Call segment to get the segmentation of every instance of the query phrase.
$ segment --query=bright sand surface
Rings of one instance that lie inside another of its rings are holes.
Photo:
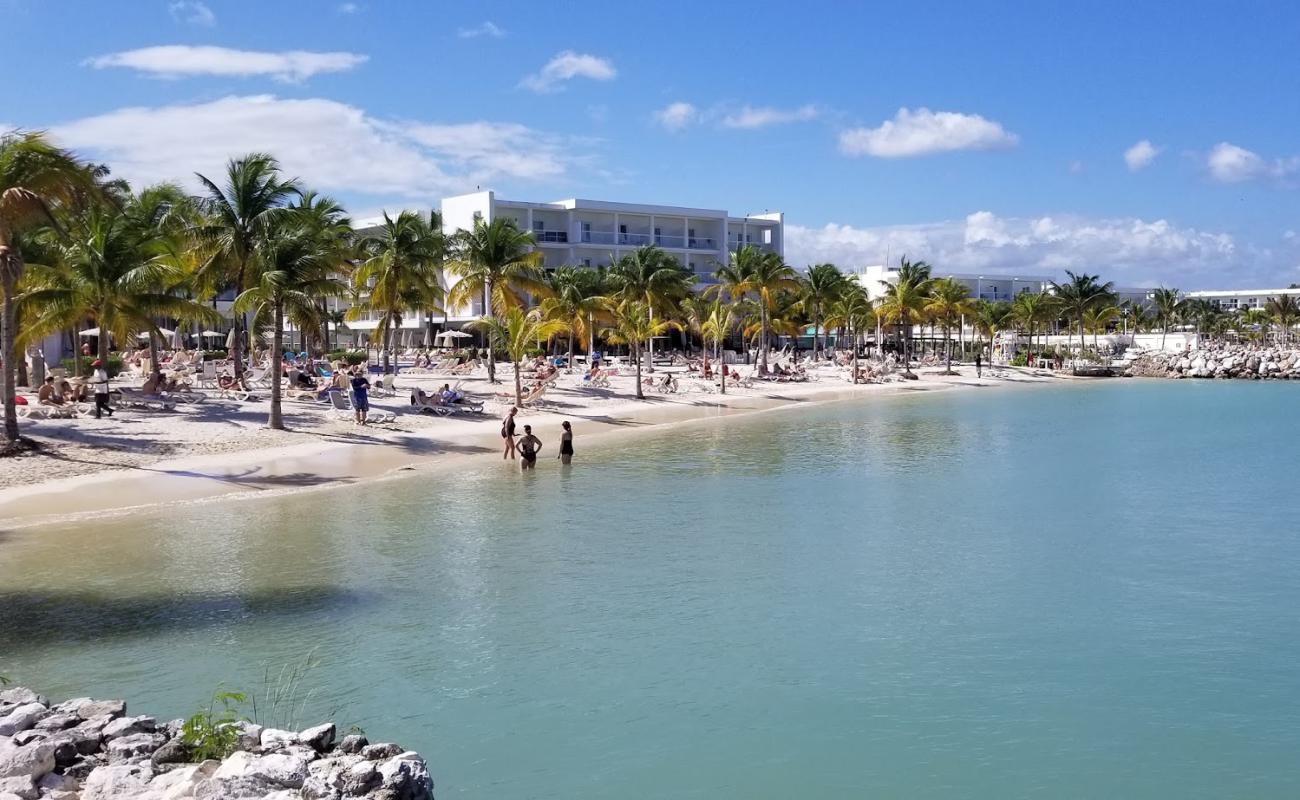
[[[467,458],[501,458],[500,420],[513,399],[493,395],[513,389],[511,369],[505,366],[497,375],[504,382],[493,387],[482,377],[463,380],[463,389],[487,402],[484,414],[440,417],[412,412],[408,395],[416,386],[430,393],[455,378],[436,375],[398,375],[396,397],[371,399],[372,408],[396,412],[396,422],[362,427],[336,415],[329,406],[284,401],[286,432],[266,429],[267,391],[247,403],[214,398],[170,412],[121,410],[111,418],[23,421],[23,434],[41,443],[43,452],[0,462],[0,524],[14,527],[168,503],[231,498],[246,492],[286,492],[357,483],[405,470],[453,467]],[[698,381],[681,373],[679,393],[662,394],[647,388],[645,400],[637,400],[632,376],[614,376],[609,390],[582,389],[581,373],[564,374],[539,407],[520,411],[517,425],[529,424],[549,447],[543,457],[553,457],[563,419],[572,422],[578,447],[591,438],[626,435],[682,421],[803,407],[806,403],[838,401],[883,394],[1006,385],[1059,383],[1062,379],[1040,371],[1005,369],[977,380],[972,366],[956,367],[957,375],[943,375],[941,368],[918,368],[919,380],[853,385],[827,364],[812,371],[817,379],[801,383],[755,383],[752,388],[729,387],[726,395],[702,390]]]

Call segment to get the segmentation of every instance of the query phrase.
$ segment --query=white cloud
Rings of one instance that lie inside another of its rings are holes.
[[[177,0],[168,4],[168,11],[176,21],[203,27],[210,27],[216,24],[216,16],[206,4],[197,0]]]
[[[1272,178],[1288,186],[1292,178],[1300,173],[1300,156],[1274,159],[1271,163],[1256,153],[1228,142],[1221,142],[1211,149],[1206,159],[1206,167],[1212,179],[1222,183],[1237,183],[1264,178]]]
[[[338,13],[348,15],[358,13],[361,9],[357,3],[349,2],[345,2],[338,5],[337,8]]]
[[[311,187],[337,194],[361,194],[424,199],[457,193],[500,179],[556,181],[580,160],[567,152],[570,141],[514,123],[478,122],[451,124],[375,118],[357,107],[326,99],[285,99],[261,95],[227,97],[199,104],[125,108],[51,127],[55,140],[113,168],[114,174],[140,184],[174,179],[194,188],[194,173],[221,175],[227,159],[258,150],[278,156],[286,173],[302,178]]]
[[[554,57],[537,73],[526,76],[521,80],[520,85],[535,92],[542,93],[558,91],[562,89],[561,83],[576,77],[582,77],[594,80],[605,81],[611,80],[618,75],[611,61],[597,56],[569,51],[564,51]]]
[[[369,56],[346,52],[285,51],[281,52],[248,51],[212,46],[164,45],[114,53],[90,59],[85,63],[96,68],[118,67],[132,69],[155,77],[172,78],[200,76],[245,77],[265,75],[284,82],[299,82],[317,74],[349,70],[367,61]]]
[[[901,255],[928,261],[940,272],[1018,273],[1060,276],[1065,269],[1085,270],[1122,285],[1154,285],[1162,282],[1187,288],[1212,285],[1238,285],[1269,281],[1293,266],[1274,253],[1238,243],[1231,234],[1178,226],[1166,220],[1147,221],[1137,218],[1094,219],[1074,216],[1006,218],[981,210],[961,220],[909,226],[866,228],[832,224],[817,228],[788,224],[786,228],[786,256],[790,263],[800,265],[829,261],[849,269],[898,260]]]
[[[691,103],[679,101],[672,103],[665,107],[654,112],[654,119],[668,131],[679,131],[696,122],[699,117],[699,110]]]
[[[1144,139],[1136,143],[1124,152],[1124,160],[1129,170],[1135,172],[1149,166],[1160,153],[1162,148],[1155,146],[1148,140]]]
[[[1017,136],[1004,130],[1002,125],[978,115],[953,112],[935,112],[925,108],[916,109],[900,108],[893,120],[887,120],[875,128],[855,128],[842,131],[839,138],[840,150],[847,155],[856,156],[866,155],[883,158],[907,157],[962,150],[983,150],[1014,147],[1018,142]]]
[[[774,125],[815,119],[820,113],[814,105],[806,105],[792,109],[780,109],[769,107],[754,107],[746,105],[738,111],[724,115],[720,123],[726,128],[755,129]]]
[[[469,28],[460,28],[457,33],[458,37],[466,39],[482,37],[503,38],[507,32],[491,21],[485,21],[479,25]]]

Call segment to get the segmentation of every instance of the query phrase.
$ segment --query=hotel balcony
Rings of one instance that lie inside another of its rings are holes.
[[[654,245],[662,248],[718,251],[716,240],[710,237],[694,237],[674,235],[624,232],[599,230],[584,230],[580,235],[580,244],[590,244],[638,247],[645,245]]]

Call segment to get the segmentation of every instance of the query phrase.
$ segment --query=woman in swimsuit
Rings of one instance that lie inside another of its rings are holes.
[[[564,421],[562,424],[563,431],[561,437],[558,457],[564,465],[572,464],[571,463],[574,452],[573,445],[573,435],[570,422]]]
[[[514,459],[516,452],[515,429],[515,419],[518,409],[512,406],[508,412],[502,423],[501,434],[504,441],[503,459],[508,458]]]
[[[533,433],[530,425],[524,425],[524,434],[520,439],[518,445],[521,461],[521,470],[535,469],[538,454],[542,445],[541,441]]]

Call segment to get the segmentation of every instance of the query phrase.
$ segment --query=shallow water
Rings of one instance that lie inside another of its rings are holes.
[[[1300,550],[1295,473],[1299,385],[1133,381],[1066,387],[936,393],[794,409],[583,447],[571,471],[554,462],[552,431],[537,474],[523,476],[496,464],[302,495],[177,507],[134,519],[0,534],[0,673],[51,694],[125,697],[144,713],[187,715],[218,685],[258,690],[266,670],[316,657],[295,716],[305,725],[328,713],[425,753],[442,798],[791,797],[1293,797],[1300,793]]]

